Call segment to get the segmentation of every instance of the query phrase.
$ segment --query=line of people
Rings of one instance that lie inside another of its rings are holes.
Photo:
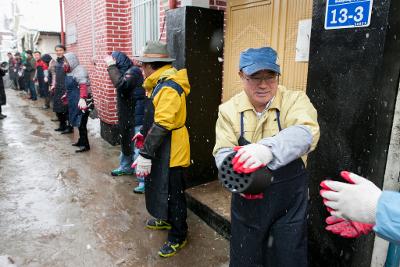
[[[54,130],[64,134],[70,134],[74,132],[74,127],[79,133],[79,138],[71,145],[79,147],[75,152],[84,152],[90,150],[90,146],[87,133],[87,123],[90,111],[94,109],[94,104],[90,89],[90,85],[88,73],[85,67],[79,63],[77,56],[73,52],[66,53],[66,48],[62,45],[55,45],[56,60],[48,54],[42,55],[40,51],[32,52],[30,49],[21,54],[18,51],[13,57],[12,53],[8,53],[9,61],[9,65],[8,69],[12,87],[16,90],[21,90],[25,91],[27,98],[33,101],[38,101],[37,91],[39,92],[39,96],[43,98],[43,109],[49,109],[52,101],[53,110],[59,122],[59,127]],[[38,88],[34,85],[37,81]]]

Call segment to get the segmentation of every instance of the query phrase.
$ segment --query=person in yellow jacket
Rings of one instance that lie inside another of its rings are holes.
[[[137,141],[144,138],[144,145],[133,165],[136,169],[136,175],[145,177],[145,188],[146,208],[154,218],[147,221],[146,227],[150,229],[169,229],[168,240],[161,248],[158,254],[163,257],[173,256],[176,252],[186,244],[187,229],[186,216],[187,218],[184,176],[185,170],[190,164],[190,150],[188,130],[185,125],[186,117],[186,97],[190,91],[190,87],[187,75],[186,68],[178,71],[170,65],[174,59],[169,57],[166,44],[159,42],[148,41],[142,56],[133,58],[142,63],[142,68],[146,78],[143,85],[149,98],[146,100],[143,126],[140,135],[133,138]]]
[[[239,73],[244,90],[220,106],[218,119],[216,125],[216,142],[213,152],[218,168],[229,153],[237,151],[233,161],[232,169],[238,173],[251,173],[261,168],[268,167],[273,176],[272,183],[262,193],[255,195],[232,193],[231,215],[230,266],[279,266],[292,267],[307,266],[307,224],[306,220],[308,193],[308,177],[305,167],[307,153],[315,149],[319,138],[319,126],[317,120],[317,112],[304,92],[287,90],[284,86],[279,86],[280,67],[277,62],[277,52],[270,47],[250,48],[240,54]]]

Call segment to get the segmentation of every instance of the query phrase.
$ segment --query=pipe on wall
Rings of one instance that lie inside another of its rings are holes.
[[[61,38],[61,44],[64,45],[65,45],[65,41],[64,26],[63,8],[63,0],[59,0],[60,7],[60,11],[61,25],[61,34],[60,32]]]

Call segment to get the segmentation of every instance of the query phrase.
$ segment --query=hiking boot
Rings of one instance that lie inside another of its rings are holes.
[[[112,176],[118,176],[129,175],[133,175],[134,171],[133,170],[131,171],[122,170],[118,168],[111,171],[111,173]]]
[[[139,194],[143,194],[145,190],[145,186],[143,182],[140,182],[138,186],[134,188],[133,192]]]
[[[181,242],[176,243],[169,241],[166,242],[160,249],[158,253],[160,257],[170,257],[176,254],[178,250],[182,248],[186,245],[187,241],[186,239]]]
[[[171,229],[171,225],[167,222],[163,220],[159,220],[154,218],[150,219],[149,219],[146,224],[146,228],[154,230],[169,230]]]
[[[0,119],[3,119],[7,117],[6,115],[0,113]]]
[[[73,127],[72,126],[68,126],[64,129],[66,130],[61,131],[61,134],[69,134],[73,133]]]

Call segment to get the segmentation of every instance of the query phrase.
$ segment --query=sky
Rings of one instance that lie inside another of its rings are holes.
[[[4,29],[4,16],[11,17],[11,3],[14,1],[17,3],[21,14],[21,24],[28,28],[35,30],[48,31],[60,31],[60,19],[59,0],[4,0],[0,0],[0,29]]]

